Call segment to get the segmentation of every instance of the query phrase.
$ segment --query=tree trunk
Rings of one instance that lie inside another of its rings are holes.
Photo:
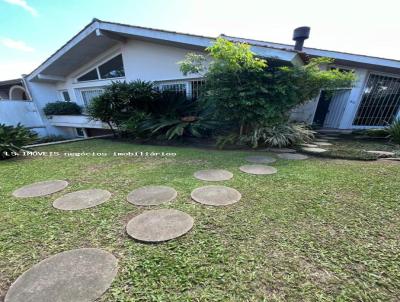
[[[114,137],[117,137],[117,134],[110,121],[107,121],[108,126],[109,124],[110,129],[112,132]]]

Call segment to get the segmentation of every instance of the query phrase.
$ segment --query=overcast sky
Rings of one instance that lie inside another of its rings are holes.
[[[86,25],[95,17],[104,20],[202,35],[215,36],[222,34],[292,44],[292,32],[295,27],[304,26],[311,26],[311,35],[305,46],[390,58],[400,60],[400,0],[382,0],[378,1],[366,0],[273,0],[247,0],[243,1],[225,0],[84,0],[0,0],[0,80],[15,78],[24,73],[29,73]]]

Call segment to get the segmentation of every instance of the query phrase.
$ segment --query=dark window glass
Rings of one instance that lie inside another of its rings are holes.
[[[77,81],[80,82],[84,81],[97,80],[98,78],[97,70],[95,69],[92,70],[78,78]]]
[[[125,75],[123,66],[122,55],[119,55],[99,66],[100,77],[103,79],[120,77],[124,77]]]
[[[69,102],[71,101],[68,91],[64,91],[62,92],[64,101]]]
[[[77,136],[82,137],[84,137],[85,136],[83,128],[76,128],[76,130]]]

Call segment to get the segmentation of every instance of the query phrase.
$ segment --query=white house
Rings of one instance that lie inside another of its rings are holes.
[[[70,137],[98,135],[107,131],[107,126],[100,122],[90,120],[86,115],[45,117],[42,109],[47,103],[58,101],[75,102],[85,108],[93,97],[99,95],[107,85],[116,80],[129,81],[138,79],[154,81],[164,90],[185,91],[188,97],[196,97],[202,82],[201,77],[186,77],[180,72],[178,62],[182,60],[189,51],[203,53],[205,48],[214,42],[216,38],[174,32],[115,23],[95,19],[31,73],[23,77],[23,87],[28,90],[28,102],[37,116],[38,125],[27,125],[42,129],[41,134],[56,134]],[[354,70],[358,79],[356,85],[351,89],[340,90],[328,99],[324,93],[292,113],[293,119],[310,123],[316,123],[325,128],[340,129],[353,129],[373,127],[381,127],[399,116],[400,98],[400,61],[361,55],[309,48],[295,49],[289,45],[232,37],[221,35],[228,40],[244,42],[250,44],[254,53],[269,60],[277,60],[287,64],[304,64],[305,57],[329,57],[335,60],[334,66],[327,66],[347,70]],[[25,123],[24,117],[16,112],[14,116],[14,123],[19,121]],[[5,113],[0,111],[0,123]]]

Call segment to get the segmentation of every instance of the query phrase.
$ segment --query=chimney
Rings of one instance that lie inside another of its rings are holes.
[[[302,51],[303,47],[304,41],[309,38],[310,32],[310,27],[305,26],[303,27],[299,27],[294,30],[293,35],[293,40],[296,41],[294,48],[294,49],[298,51]]]

